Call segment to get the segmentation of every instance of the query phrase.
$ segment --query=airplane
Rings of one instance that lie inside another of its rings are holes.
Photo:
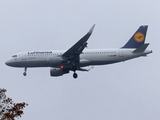
[[[152,53],[152,50],[146,50],[147,46],[148,47],[149,43],[145,43],[146,34],[148,26],[147,25],[141,26],[138,29],[124,46],[120,48],[114,49],[85,49],[87,46],[87,41],[91,35],[95,26],[94,24],[89,31],[89,32],[70,48],[67,50],[55,50],[39,51],[35,51],[23,52],[15,54],[8,60],[4,63],[7,65],[13,67],[19,67],[24,68],[24,72],[23,75],[26,76],[27,74],[27,68],[36,67],[51,67],[50,72],[50,76],[61,76],[70,72],[71,71],[73,71],[73,78],[77,78],[78,76],[79,75],[75,72],[78,71],[90,71],[87,69],[82,68],[87,66],[104,65],[111,64],[115,63],[128,60],[139,57],[144,56],[148,56],[146,55]]]

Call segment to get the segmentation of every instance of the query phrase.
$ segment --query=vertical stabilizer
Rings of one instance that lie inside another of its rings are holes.
[[[148,26],[144,25],[146,26],[140,26],[139,28],[135,33],[129,40],[122,48],[137,48],[143,45],[145,41],[147,30]]]

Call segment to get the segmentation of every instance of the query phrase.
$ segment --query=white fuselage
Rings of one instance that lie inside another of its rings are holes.
[[[69,73],[71,71],[73,71],[73,78],[77,78],[78,76],[76,72],[77,70],[82,71],[88,71],[87,69],[81,68],[87,66],[99,65],[103,65],[115,63],[131,59],[142,56],[146,56],[148,54],[153,52],[150,50],[146,50],[147,46],[148,48],[149,43],[145,43],[146,34],[148,26],[140,26],[138,29],[129,40],[122,48],[116,49],[91,49],[86,50],[87,45],[87,41],[91,35],[95,26],[94,24],[86,35],[85,35],[71,47],[67,50],[63,51],[49,51],[51,50],[45,51],[32,51],[20,53],[17,54],[12,56],[9,60],[5,62],[6,65],[14,67],[24,67],[24,71],[23,75],[26,76],[26,72],[28,67],[52,67],[50,70],[50,75],[53,76],[61,76],[61,75]]]
[[[70,67],[70,63],[63,61],[63,58],[62,60],[61,55],[66,51],[53,51],[47,50],[49,51],[34,51],[19,53],[15,55],[14,55],[5,63],[8,65],[14,67],[55,67],[59,68],[62,64],[65,67]],[[82,67],[92,65],[101,65],[114,63],[123,61],[138,57],[143,56],[145,56],[153,51],[149,50],[145,50],[144,52],[137,53],[133,53],[133,51],[136,49],[87,49],[89,50],[84,50],[83,53],[80,54],[80,62],[77,66]]]

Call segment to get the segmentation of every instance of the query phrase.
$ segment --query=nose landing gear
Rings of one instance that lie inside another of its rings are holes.
[[[26,76],[27,75],[26,70],[27,72],[27,66],[26,68],[25,66],[23,75]]]

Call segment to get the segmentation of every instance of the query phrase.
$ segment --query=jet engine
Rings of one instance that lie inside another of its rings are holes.
[[[61,75],[69,73],[69,70],[68,69],[56,68],[51,68],[50,71],[50,76],[63,76]]]

